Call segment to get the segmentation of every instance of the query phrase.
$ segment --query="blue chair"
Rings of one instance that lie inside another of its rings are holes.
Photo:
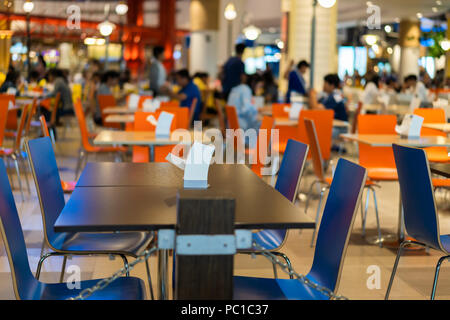
[[[307,279],[332,291],[337,291],[348,241],[367,175],[366,170],[362,167],[347,160],[339,159],[334,177],[325,206],[323,216],[318,234],[313,264],[310,272],[306,275]],[[234,299],[239,300],[325,300],[330,298],[328,296],[305,285],[296,279],[268,279],[236,276],[234,280]]]
[[[7,175],[6,168],[3,160],[0,160],[0,229],[8,257],[9,262],[12,275],[13,285],[16,298],[22,300],[64,300],[78,295],[82,290],[94,286],[99,280],[80,281],[80,289],[70,289],[65,283],[50,284],[42,283],[35,278],[32,273],[29,264],[24,237],[11,188]],[[88,299],[93,300],[141,300],[145,299],[145,284],[141,279],[132,277],[121,277],[102,290],[94,292]]]
[[[280,168],[275,188],[279,192],[290,201],[294,203],[298,191],[299,183],[304,167],[306,158],[308,151],[308,145],[299,142],[294,140],[288,140],[288,141]],[[266,229],[253,234],[253,241],[265,249],[270,251],[274,254],[283,258],[290,267],[291,264],[289,258],[283,253],[279,251],[286,241],[288,232],[285,229],[279,230]],[[259,249],[254,249],[250,252],[241,252],[247,254],[258,254]],[[277,278],[277,270],[276,264],[273,264],[274,277]]]
[[[53,251],[43,255],[41,254],[36,273],[36,278],[39,279],[41,268],[43,263],[48,257],[55,256],[64,256],[60,280],[61,283],[63,281],[67,257],[71,255],[76,255],[80,256],[89,255],[116,255],[121,257],[125,266],[129,265],[126,256],[135,258],[148,247],[153,237],[151,233],[139,232],[103,233],[58,233],[54,231],[53,227],[60,213],[65,205],[64,194],[51,141],[49,137],[44,137],[27,142],[27,147],[38,196],[40,203],[44,229],[44,243]],[[153,294],[148,261],[146,260],[147,275],[151,294],[153,299]]]
[[[437,263],[431,295],[431,300],[434,300],[435,296],[439,273],[442,262],[450,257],[450,235],[440,235],[438,213],[436,206],[430,170],[428,161],[425,150],[421,149],[406,147],[394,144],[393,149],[397,168],[404,213],[404,220],[406,232],[417,241],[411,240],[403,241],[399,248],[385,297],[385,299],[388,299],[402,252],[405,246],[415,245],[432,248],[440,251],[444,254]]]

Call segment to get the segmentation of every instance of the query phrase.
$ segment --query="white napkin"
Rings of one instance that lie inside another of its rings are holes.
[[[298,103],[293,103],[289,111],[289,119],[294,120],[298,120],[299,118],[300,113],[303,107],[302,104]]]
[[[143,111],[148,112],[154,112],[160,108],[160,103],[162,102],[158,99],[148,99],[143,102]]]

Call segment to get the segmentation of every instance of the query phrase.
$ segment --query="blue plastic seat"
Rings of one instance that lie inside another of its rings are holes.
[[[8,257],[9,262],[12,275],[13,285],[16,298],[23,300],[62,300],[77,296],[82,290],[92,287],[100,280],[80,281],[80,289],[69,289],[66,283],[49,284],[43,283],[37,280],[33,275],[30,268],[22,229],[8,178],[4,161],[0,158],[0,229]],[[145,284],[141,279],[132,277],[123,277],[117,279],[104,289],[96,292],[87,299],[91,300],[138,300],[145,299]]]
[[[434,300],[435,296],[439,273],[442,262],[450,257],[450,235],[440,235],[438,213],[436,205],[428,159],[425,150],[397,145],[393,144],[393,149],[397,168],[404,213],[404,220],[406,232],[416,240],[409,240],[402,242],[399,248],[386,294],[384,299],[388,299],[402,252],[405,246],[414,245],[429,247],[442,252],[444,255],[439,260],[437,264],[431,295],[431,299]]]
[[[288,140],[287,144],[280,168],[275,188],[278,191],[291,202],[295,201],[298,190],[300,179],[303,171],[308,150],[308,145],[302,143],[291,139],[292,140]],[[253,241],[266,250],[268,250],[281,257],[290,265],[290,259],[283,253],[278,251],[283,245],[287,237],[287,230],[283,229],[266,229],[253,234]],[[276,279],[277,277],[276,265],[273,265],[274,275]],[[259,249],[254,248],[253,253],[259,251]]]
[[[366,170],[362,167],[347,160],[340,159],[338,163],[325,206],[322,221],[319,229],[312,268],[306,277],[311,281],[334,292],[337,290],[348,241],[354,220],[356,211],[360,201],[362,192],[367,176]],[[271,279],[242,277],[234,277],[234,299],[241,300],[274,300],[279,299],[318,300],[329,299],[327,295],[304,285],[297,279]]]
[[[58,233],[54,231],[53,227],[60,213],[65,205],[64,194],[51,141],[49,137],[46,137],[28,141],[27,146],[32,170],[41,207],[41,211],[44,228],[44,243],[53,251],[41,256],[36,273],[36,278],[39,279],[41,267],[44,261],[51,256],[64,256],[63,264],[61,273],[60,282],[63,281],[65,266],[68,255],[117,255],[122,258],[125,266],[129,265],[126,256],[135,258],[148,247],[153,237],[151,233],[139,232],[104,233]],[[147,274],[151,293],[153,299],[149,267],[146,259]]]

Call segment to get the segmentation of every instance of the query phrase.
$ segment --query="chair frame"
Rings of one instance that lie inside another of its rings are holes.
[[[288,267],[291,268],[292,266],[291,262],[288,256],[284,253],[279,251],[284,245],[289,235],[289,229],[288,229],[284,238],[280,245],[276,248],[268,250],[273,254],[284,259]],[[303,160],[302,166],[299,173],[294,194],[293,198],[291,201],[294,205],[296,200],[300,184],[301,178],[303,174],[304,168],[306,163],[306,159],[309,151],[309,147],[307,144],[306,147],[305,157]],[[240,252],[238,253],[245,254],[250,254],[261,255],[264,253],[259,250],[253,250],[248,252],[246,251]],[[272,261],[272,264],[274,276],[275,279],[278,278],[277,268],[277,264]],[[294,279],[293,274],[289,274],[290,279]]]
[[[29,155],[29,163],[32,169],[33,177],[36,187],[36,191],[38,196],[41,213],[42,216],[44,240],[43,240],[39,262],[38,263],[35,277],[39,280],[42,266],[45,260],[50,257],[56,256],[60,256],[64,257],[59,281],[63,283],[66,264],[68,256],[92,256],[96,255],[117,256],[121,257],[125,268],[127,269],[129,265],[127,257],[137,258],[137,256],[131,253],[117,252],[85,251],[65,251],[54,248],[48,239],[46,229],[46,220],[45,216],[46,214],[43,206],[42,199],[37,179],[33,162],[31,160],[31,155],[28,141],[26,144],[27,151]],[[154,299],[154,295],[152,286],[149,263],[147,259],[145,263],[150,292],[152,300]],[[45,246],[46,246],[53,251],[43,254]],[[130,276],[128,269],[125,276]]]
[[[310,247],[313,247],[317,231],[317,227],[319,220],[323,199],[326,191],[330,189],[331,185],[327,182],[324,179],[325,174],[323,166],[323,160],[321,155],[320,146],[317,145],[319,158],[320,158],[322,177],[317,177],[311,184],[308,191],[305,206],[305,213],[307,213],[309,207],[309,203],[312,196],[312,192],[315,185],[319,185],[320,189],[320,195],[315,218],[316,226],[313,231]],[[382,248],[382,238],[380,224],[379,219],[379,215],[377,199],[376,194],[375,187],[381,187],[374,183],[370,185],[365,184],[364,189],[366,189],[366,199],[364,209],[363,208],[363,200],[360,204],[362,224],[362,232],[363,238],[365,235],[365,229],[367,217],[368,207],[370,192],[372,192],[374,203],[377,226],[378,238],[378,245]],[[308,136],[308,123],[311,122],[315,137],[315,142],[319,143],[315,126],[314,120],[306,118],[304,120],[305,124],[305,128]],[[310,144],[314,143],[310,138]]]
[[[433,200],[436,223],[436,233],[438,237],[437,240],[439,248],[430,247],[430,246],[422,242],[415,240],[405,240],[401,243],[397,252],[396,258],[391,275],[388,286],[385,296],[385,300],[389,299],[390,294],[400,259],[405,247],[410,246],[418,246],[426,248],[426,249],[431,248],[442,252],[444,255],[440,257],[437,263],[435,268],[435,272],[432,289],[430,297],[430,300],[435,300],[436,291],[437,287],[440,270],[442,263],[446,260],[450,258],[450,252],[444,249],[440,240],[439,223],[439,219],[433,187],[430,170],[429,161],[426,154],[426,151],[422,149],[409,147],[411,149],[416,149],[422,151],[426,164],[428,172],[428,176],[430,180],[431,192],[433,196]]]

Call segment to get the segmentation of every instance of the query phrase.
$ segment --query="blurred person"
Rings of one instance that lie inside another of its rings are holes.
[[[304,78],[305,75],[310,66],[309,63],[302,59],[297,65],[296,69],[289,72],[287,77],[288,81],[288,88],[285,100],[287,104],[291,102],[291,94],[294,92],[301,95],[306,96],[307,94],[306,82]]]
[[[314,89],[311,90],[310,95],[310,103],[311,109],[319,109],[317,110],[331,109],[335,111],[334,117],[335,119],[344,121],[348,121],[348,115],[347,110],[344,99],[342,93],[339,89],[340,85],[340,77],[336,74],[329,74],[324,77],[323,92],[318,96]]]
[[[266,103],[277,103],[278,101],[278,86],[275,81],[272,71],[268,69],[262,74],[263,88],[263,93],[265,100]]]
[[[426,104],[428,100],[428,91],[426,87],[422,82],[418,80],[417,76],[413,74],[412,74],[404,78],[403,92],[409,93],[419,98],[423,104]]]
[[[19,89],[21,81],[20,75],[21,74],[12,67],[10,67],[8,71],[4,82],[3,83],[0,88],[0,93],[5,93],[9,92],[14,91],[16,96],[19,96],[20,92]]]
[[[214,98],[214,91],[210,88],[210,84],[209,75],[207,72],[198,72],[194,75],[193,80],[194,84],[197,86],[201,93],[202,97],[203,106],[203,110],[206,110],[206,112],[212,114],[216,114]]]
[[[249,78],[244,72],[241,76],[241,83],[237,86],[232,89],[228,98],[227,103],[230,106],[235,106],[238,117],[240,128],[244,130],[251,129],[258,129],[260,124],[258,120],[258,112],[256,108],[252,103],[252,90],[248,84]]]
[[[171,91],[170,96],[174,99],[180,100],[180,106],[182,107],[191,108],[194,99],[196,98],[197,100],[195,107],[193,120],[199,122],[202,111],[202,100],[200,91],[197,86],[193,82],[187,69],[183,69],[175,72],[175,80],[180,89],[177,93]]]
[[[310,103],[311,109],[323,110],[328,109],[334,110],[334,119],[348,122],[348,113],[342,91],[339,89],[341,81],[337,74],[329,74],[324,77],[323,91],[318,98],[314,88],[310,92]],[[332,135],[333,139],[338,139],[340,135],[348,132],[348,127],[333,127]],[[347,151],[344,147],[341,151],[341,146],[332,145],[332,150],[338,152],[346,153]]]
[[[377,73],[367,74],[367,79],[364,90],[362,94],[361,100],[364,105],[369,105],[378,104],[378,98],[380,94],[380,78]]]
[[[164,60],[165,55],[164,52],[164,48],[160,46],[153,47],[153,56],[151,60],[149,80],[150,80],[150,89],[153,93],[155,97],[161,94],[164,90],[164,86],[166,82],[167,78],[167,73],[162,63]]]
[[[242,60],[243,54],[246,48],[246,44],[240,43],[235,46],[235,50],[236,56],[232,57],[224,64],[223,69],[222,90],[223,88],[223,97],[226,101],[230,93],[233,88],[237,86],[241,83],[241,75],[245,73],[245,65]]]
[[[114,89],[118,86],[119,82],[120,76],[119,72],[113,70],[109,70],[102,75],[101,81],[99,86],[96,92],[95,98],[96,102],[94,116],[94,122],[98,125],[102,125],[102,116],[99,102],[98,101],[98,95],[114,95],[115,90]]]
[[[46,95],[45,98],[54,98],[59,92],[60,96],[60,106],[57,113],[57,122],[59,125],[59,120],[61,116],[68,115],[73,115],[74,113],[72,97],[72,92],[69,85],[68,81],[63,71],[59,69],[54,68],[49,70],[48,75],[48,82],[53,85],[53,91]],[[41,108],[44,115],[49,122],[51,113],[51,112],[45,108]],[[49,112],[46,114],[44,113]]]

